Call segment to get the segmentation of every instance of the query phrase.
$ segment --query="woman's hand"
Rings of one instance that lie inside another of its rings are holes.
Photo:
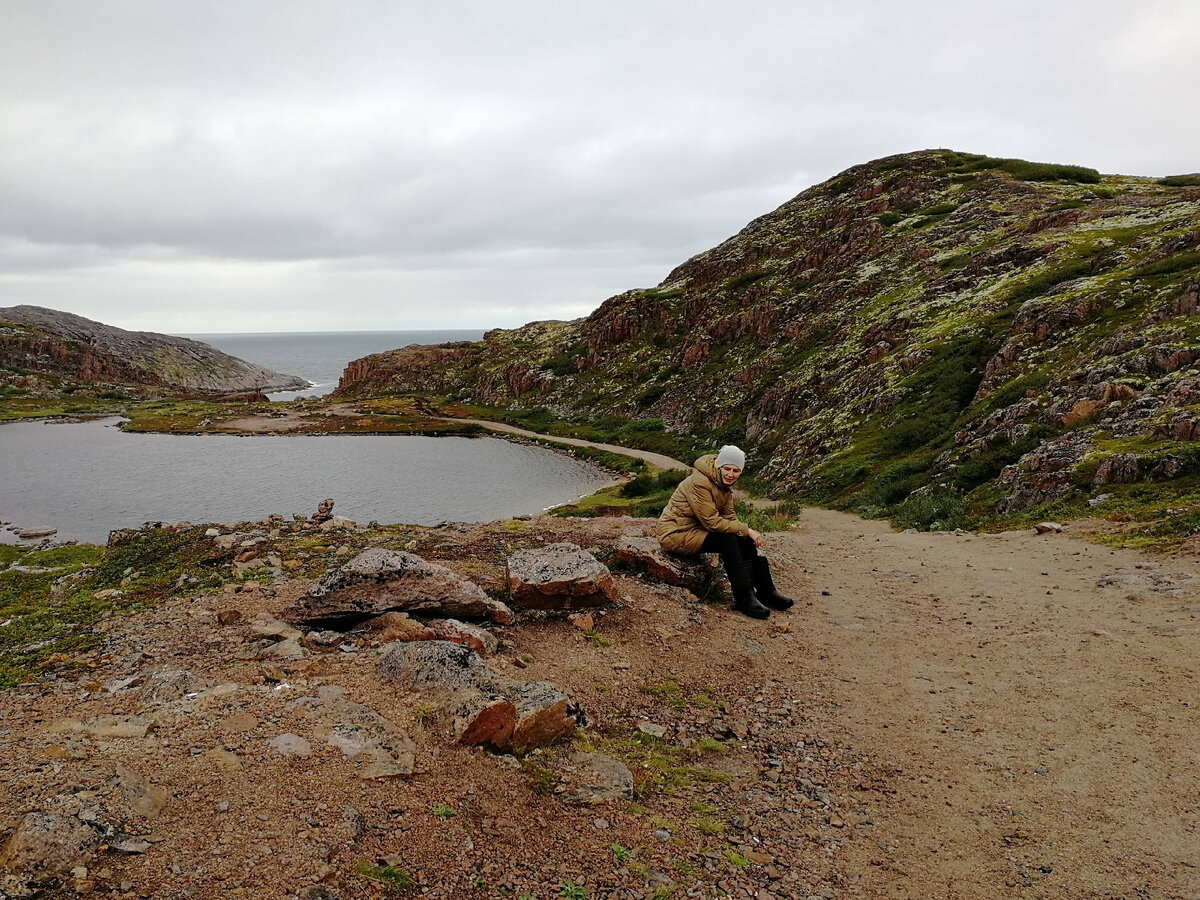
[[[756,547],[761,547],[763,539],[761,534],[753,529],[749,529],[748,533],[750,538],[752,539]]]

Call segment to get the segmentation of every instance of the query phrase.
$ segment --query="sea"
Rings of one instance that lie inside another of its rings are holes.
[[[183,336],[205,342],[228,354],[281,373],[305,378],[312,387],[302,391],[283,392],[267,395],[273,400],[323,396],[335,390],[346,363],[365,356],[415,344],[435,344],[456,341],[473,341],[481,339],[484,333],[483,329],[392,331],[188,334]]]

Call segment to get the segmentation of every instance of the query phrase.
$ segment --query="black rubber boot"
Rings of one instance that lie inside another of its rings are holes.
[[[751,563],[747,561],[740,567],[740,571],[729,572],[734,601],[733,608],[752,618],[765,619],[769,617],[771,611],[757,599],[753,586],[752,569]]]
[[[792,599],[778,592],[774,585],[770,570],[769,562],[765,556],[759,555],[754,557],[752,561],[754,590],[758,600],[769,608],[780,611],[789,609],[795,604]]]

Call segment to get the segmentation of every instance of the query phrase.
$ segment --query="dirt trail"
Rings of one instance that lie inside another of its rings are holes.
[[[849,868],[862,874],[859,886],[865,896],[925,898],[1063,897],[1200,898],[1200,755],[1196,662],[1200,648],[1199,568],[1193,560],[1159,560],[1058,535],[1043,537],[1027,532],[987,535],[893,533],[886,525],[828,511],[808,510],[803,529],[772,540],[782,570],[779,580],[807,602],[789,621],[803,643],[820,653],[812,665],[859,751],[893,766],[894,808],[868,826],[873,840],[847,844]]]
[[[546,441],[569,446],[591,448],[644,460],[662,469],[691,469],[690,465],[661,454],[599,442],[539,433],[507,424],[484,419],[443,417],[433,417],[448,422],[474,424],[493,432]],[[312,413],[284,408],[271,415],[257,415],[222,423],[222,429],[258,434],[282,434],[297,430],[312,417]],[[353,417],[361,415],[352,403],[335,403],[321,411],[328,416]]]
[[[640,459],[663,469],[690,470],[691,465],[664,455],[642,450],[586,440],[538,433],[503,423],[481,419],[446,418],[445,421],[462,422],[478,425],[492,431],[573,446],[591,448]]]

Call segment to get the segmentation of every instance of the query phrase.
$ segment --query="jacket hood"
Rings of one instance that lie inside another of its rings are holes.
[[[697,459],[694,465],[694,471],[702,475],[719,488],[726,491],[731,490],[731,487],[723,484],[720,479],[715,466],[716,454],[707,454]]]

